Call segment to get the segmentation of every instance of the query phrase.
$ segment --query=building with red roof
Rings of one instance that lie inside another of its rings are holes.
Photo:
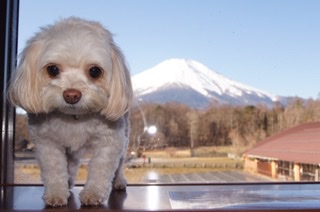
[[[243,153],[245,161],[245,170],[266,175],[271,177],[285,180],[306,181],[318,181],[320,178],[319,174],[320,154],[320,122],[309,123],[304,124],[291,128],[269,137],[262,141],[252,148]]]

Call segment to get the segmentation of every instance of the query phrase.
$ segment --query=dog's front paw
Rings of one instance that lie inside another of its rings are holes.
[[[96,190],[90,189],[85,189],[80,192],[80,200],[82,205],[85,206],[97,206],[102,205],[107,198],[106,195],[100,193]]]
[[[46,206],[55,207],[61,207],[66,206],[68,202],[68,198],[70,195],[69,191],[65,192],[47,192],[43,195],[43,199],[46,205]]]
[[[115,178],[113,182],[113,190],[117,190],[124,191],[126,190],[127,182],[125,178],[123,177],[118,176],[118,177]]]

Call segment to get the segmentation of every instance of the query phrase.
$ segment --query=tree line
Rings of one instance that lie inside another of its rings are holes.
[[[271,108],[261,105],[238,106],[213,104],[205,109],[192,109],[185,105],[176,103],[169,103],[162,105],[158,104],[146,103],[141,104],[132,108],[130,119],[131,127],[129,148],[135,148],[139,147],[149,149],[156,149],[168,147],[182,147],[215,146],[233,145],[235,147],[251,147],[267,137],[291,127],[308,122],[320,121],[320,100],[315,100],[311,99],[306,101],[297,98],[293,100],[286,105],[276,104]],[[16,134],[15,134],[16,148],[21,149],[22,141],[29,141],[27,127],[27,119],[25,115],[16,115]],[[156,134],[149,134],[146,128],[154,125],[157,129]]]
[[[210,146],[215,146],[232,145],[235,147],[250,147],[269,136],[294,126],[309,122],[320,121],[320,101],[311,99],[306,101],[298,98],[291,101],[285,106],[277,102],[272,108],[262,105],[237,106],[212,104],[208,108],[199,110],[190,108],[185,105],[174,103],[168,103],[164,105],[147,103],[132,108],[130,122],[131,120],[131,134],[130,136],[131,146],[139,145],[144,148],[185,147]],[[156,126],[157,132],[151,136],[145,129],[150,126]]]

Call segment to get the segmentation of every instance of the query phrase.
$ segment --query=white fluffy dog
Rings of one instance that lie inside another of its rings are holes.
[[[129,128],[128,119],[128,110],[133,96],[130,75],[124,61],[124,57],[113,41],[111,33],[98,23],[77,18],[71,17],[45,27],[27,42],[27,46],[21,54],[19,66],[12,80],[8,93],[8,97],[13,104],[26,110],[28,114],[30,136],[36,146],[37,157],[41,171],[41,175],[45,188],[43,199],[48,206],[66,206],[69,195],[69,187],[72,186],[79,166],[79,157],[87,150],[92,149],[92,157],[89,164],[88,178],[80,195],[82,205],[100,205],[108,198],[112,189],[126,189],[126,182],[123,172],[124,159],[127,149]]]

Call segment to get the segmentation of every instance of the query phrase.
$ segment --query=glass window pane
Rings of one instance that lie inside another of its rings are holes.
[[[131,129],[125,171],[129,183],[189,183],[210,182],[214,183],[237,182],[286,181],[319,181],[318,146],[320,123],[318,91],[320,36],[318,2],[306,4],[303,0],[293,2],[281,1],[195,1],[154,1],[150,3],[143,1],[98,1],[93,4],[86,1],[31,1],[21,0],[20,8],[19,45],[20,53],[25,46],[26,41],[44,25],[51,24],[63,17],[78,16],[86,19],[99,21],[113,33],[115,41],[121,48],[130,66],[135,97],[130,113]],[[28,135],[27,126],[27,117],[23,110],[18,109],[16,118],[15,183],[40,183],[40,171],[35,158],[35,147]],[[89,159],[92,155],[87,154],[81,161],[76,183],[84,183],[87,176]],[[44,8],[49,8],[55,13],[50,13]],[[112,8],[107,14],[105,8]]]

